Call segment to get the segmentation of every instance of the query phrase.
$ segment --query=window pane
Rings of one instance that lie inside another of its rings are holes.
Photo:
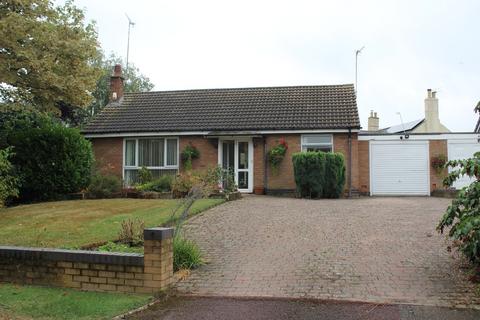
[[[177,140],[175,139],[167,139],[167,166],[172,166],[177,165]]]
[[[315,151],[330,152],[332,151],[331,147],[327,146],[309,146],[305,149],[309,152]]]
[[[331,142],[331,136],[329,135],[310,135],[306,136],[303,136],[303,143],[306,144],[330,144]]]
[[[164,139],[138,139],[139,147],[139,162],[138,166],[159,167],[164,165]]]
[[[243,172],[238,172],[238,188],[241,189],[248,189],[248,172],[242,171]]]
[[[136,184],[138,179],[138,172],[136,169],[130,170],[131,169],[126,169],[124,175],[124,181],[126,186],[132,186]]]
[[[125,145],[125,166],[135,166],[135,140],[126,140]]]
[[[238,142],[238,169],[247,169],[248,167],[248,142]]]

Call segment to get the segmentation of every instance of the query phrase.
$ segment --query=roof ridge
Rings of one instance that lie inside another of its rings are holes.
[[[166,90],[145,91],[141,92],[125,92],[124,95],[146,94],[161,93],[171,93],[190,92],[211,91],[216,91],[220,90],[227,91],[243,90],[264,89],[266,90],[271,89],[290,89],[299,88],[297,89],[304,88],[317,88],[340,87],[346,87],[346,88],[355,86],[351,83],[345,83],[343,84],[317,85],[305,85],[283,86],[270,86],[248,87],[238,87],[216,88],[212,88],[190,89]]]

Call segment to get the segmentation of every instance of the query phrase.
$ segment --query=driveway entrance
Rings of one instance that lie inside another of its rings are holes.
[[[349,200],[311,200],[279,198],[262,196],[247,196],[242,200],[234,201],[212,209],[190,220],[185,227],[186,236],[196,241],[203,251],[208,263],[192,273],[187,279],[176,284],[180,293],[198,295],[314,298],[362,301],[381,303],[402,303],[444,306],[480,306],[480,297],[474,284],[468,281],[466,263],[462,258],[447,252],[445,236],[439,235],[434,229],[449,203],[449,199],[429,198],[365,198]]]

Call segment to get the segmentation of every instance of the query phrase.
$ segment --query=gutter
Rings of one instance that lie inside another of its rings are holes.
[[[348,136],[348,155],[349,153],[348,162],[348,197],[351,198],[352,194],[352,139],[351,130],[349,127]]]

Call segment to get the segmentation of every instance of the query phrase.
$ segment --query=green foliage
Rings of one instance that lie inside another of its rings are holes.
[[[297,186],[297,191],[301,197],[316,198],[336,198],[340,197],[343,191],[345,182],[345,165],[343,155],[339,153],[309,152],[294,153],[292,160],[293,161],[295,181]]]
[[[276,175],[281,162],[282,162],[288,149],[288,145],[284,139],[281,139],[279,143],[275,146],[270,149],[267,154],[268,161],[272,169],[272,173]]]
[[[144,237],[143,232],[145,228],[145,221],[138,219],[128,219],[121,222],[121,229],[118,236],[118,239],[121,243],[128,244],[131,246],[136,246],[144,243]]]
[[[184,164],[185,169],[187,170],[191,170],[192,168],[192,160],[196,159],[200,157],[200,153],[198,149],[194,146],[192,144],[188,144],[181,153],[181,158]]]
[[[101,199],[102,198],[110,198],[117,193],[121,192],[122,184],[121,179],[116,176],[112,175],[106,175],[96,174],[91,177],[90,183],[87,189],[88,195],[91,198]]]
[[[142,166],[138,172],[138,180],[140,185],[145,184],[152,181],[153,177],[152,173],[149,169],[144,166]]]
[[[6,121],[15,129],[4,132],[7,145],[14,147],[15,153],[11,160],[21,178],[20,199],[25,200],[45,200],[59,198],[63,195],[79,191],[88,186],[93,158],[91,143],[84,138],[78,130],[66,127],[54,121],[43,119],[35,126],[30,126],[27,121],[22,120],[20,124],[10,121]]]
[[[150,182],[143,184],[140,185],[136,187],[137,190],[142,191],[166,192],[170,192],[172,190],[172,186],[174,178],[172,175],[164,175],[160,177],[160,178]]]
[[[96,87],[93,93],[94,101],[88,108],[90,114],[98,114],[109,101],[110,79],[113,68],[116,64],[126,65],[121,58],[112,54],[108,57],[103,56],[101,60],[97,61],[96,66],[101,69],[101,76],[97,79]],[[124,93],[137,92],[144,92],[152,90],[154,86],[151,82],[148,77],[140,73],[140,70],[134,66],[130,61],[129,64],[129,68],[122,71],[125,79],[124,84]]]
[[[198,174],[196,174],[191,171],[188,171],[181,173],[176,176],[172,183],[172,192],[175,197],[183,197],[187,195],[195,184],[199,182],[199,179]]]
[[[476,152],[473,158],[462,160],[454,160],[447,162],[446,166],[450,166],[454,169],[444,180],[444,186],[451,186],[462,174],[476,179],[468,186],[463,188],[457,195],[448,208],[436,229],[442,234],[446,227],[451,227],[448,234],[454,240],[454,244],[461,250],[470,261],[476,264],[480,264],[480,152]]]
[[[177,233],[173,241],[173,260],[174,272],[183,269],[194,269],[200,266],[204,263],[201,252],[197,245],[192,241],[184,238]]]
[[[95,61],[99,59],[100,53],[96,30],[94,23],[85,23],[85,17],[82,10],[74,6],[73,1],[67,1],[63,6],[56,6],[53,2],[45,0],[26,0],[24,1],[3,1],[0,8],[0,82],[7,85],[0,87],[0,100],[30,105],[44,111],[53,111],[58,114],[60,105],[68,105],[80,107],[87,107],[92,101],[92,93],[99,75],[99,70],[95,65]]]
[[[20,182],[19,178],[15,175],[12,164],[10,163],[9,159],[12,155],[11,148],[7,148],[5,149],[0,149],[0,208],[4,206],[7,199],[13,197],[18,197],[19,193],[18,189]]]

